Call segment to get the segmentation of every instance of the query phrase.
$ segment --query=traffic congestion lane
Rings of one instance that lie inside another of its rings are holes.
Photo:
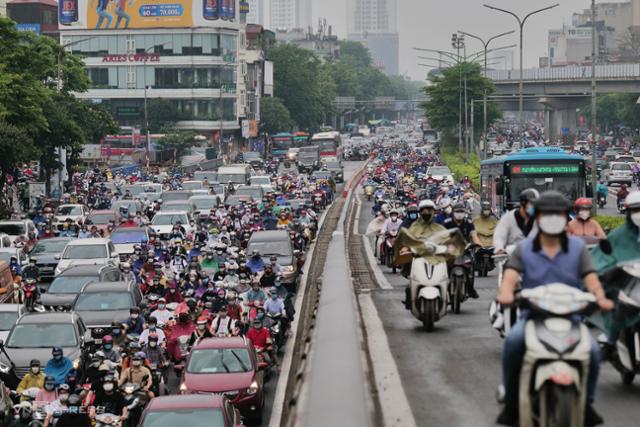
[[[262,425],[268,425],[271,417],[275,395],[276,392],[280,392],[276,388],[280,372],[276,372],[275,374],[264,386],[265,406],[263,412],[263,420]],[[340,195],[344,186],[358,169],[362,166],[363,162],[357,161],[343,161],[344,171],[344,179],[345,183],[336,184],[336,198]],[[284,348],[284,352],[289,351],[292,346],[290,340],[288,340]],[[296,317],[302,315],[301,313],[296,313]],[[309,262],[312,260],[306,260]]]
[[[414,418],[425,425],[468,426],[493,426],[499,410],[494,395],[501,378],[500,358],[503,341],[489,324],[488,313],[489,304],[496,295],[497,279],[495,271],[486,278],[476,278],[476,287],[481,298],[464,302],[460,315],[449,313],[437,323],[434,333],[426,334],[419,323],[403,306],[404,291],[407,281],[399,274],[391,274],[390,268],[382,267],[374,260],[373,267],[380,270],[391,286],[390,290],[376,290],[371,293],[386,333]],[[615,426],[637,425],[640,409],[637,403],[640,396],[640,382],[629,387],[622,385],[619,375],[609,364],[602,364],[596,407],[606,421],[606,425]],[[371,211],[372,203],[363,199],[359,221],[359,232],[363,234],[372,218]]]

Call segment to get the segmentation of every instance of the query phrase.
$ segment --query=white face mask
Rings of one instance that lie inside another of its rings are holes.
[[[580,210],[578,213],[578,217],[583,220],[585,221],[589,219],[591,215],[591,212],[587,210]]]
[[[114,384],[112,383],[106,383],[103,385],[103,389],[106,391],[112,391],[114,387]]]
[[[452,207],[448,206],[450,207],[446,207],[444,210],[445,213],[447,214],[451,214],[452,210]]]
[[[636,212],[632,214],[631,213],[630,217],[632,221],[636,226],[640,227],[640,212]]]
[[[551,215],[544,215],[539,218],[538,224],[543,233],[550,235],[556,235],[560,234],[564,231],[566,224],[566,216],[557,214]]]
[[[465,215],[465,213],[461,212],[456,212],[454,213],[454,217],[456,220],[460,220],[464,219]]]

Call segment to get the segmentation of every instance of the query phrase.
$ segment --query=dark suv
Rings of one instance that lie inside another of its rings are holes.
[[[46,293],[42,294],[39,301],[48,309],[53,310],[69,310],[82,288],[87,284],[91,282],[113,282],[122,280],[122,275],[119,269],[112,265],[72,265],[55,278],[49,287]]]
[[[51,238],[38,241],[29,253],[30,259],[35,261],[36,265],[39,269],[40,285],[41,290],[46,290],[46,286],[41,283],[44,282],[49,283],[54,277],[54,273],[59,260],[56,256],[60,256],[69,241],[74,240],[69,237],[60,237],[58,238]]]
[[[71,360],[76,368],[82,367],[81,356],[85,341],[88,337],[85,325],[79,315],[75,313],[53,312],[45,313],[30,313],[20,317],[10,331],[5,342],[0,341],[0,377],[6,385],[13,389],[17,386],[18,382],[30,369],[30,360],[37,359],[44,366],[51,357],[52,347],[62,347],[65,356]],[[12,362],[16,367],[11,370]]]
[[[127,282],[94,282],[85,285],[78,295],[73,305],[73,311],[79,314],[88,328],[102,328],[110,326],[113,321],[123,323],[128,319],[130,308],[139,306],[142,301],[142,294],[137,283],[131,281]]]

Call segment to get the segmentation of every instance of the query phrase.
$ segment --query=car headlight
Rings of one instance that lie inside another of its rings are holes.
[[[288,271],[290,272],[294,272],[295,270],[294,266],[293,265],[289,265],[291,266],[288,266]]]
[[[249,395],[253,395],[257,393],[259,388],[258,382],[254,380],[246,391],[247,394]]]
[[[187,392],[187,387],[185,383],[182,383],[179,388],[180,392]]]
[[[7,374],[11,369],[11,367],[7,365],[3,364],[5,363],[0,362],[0,372],[4,374]]]

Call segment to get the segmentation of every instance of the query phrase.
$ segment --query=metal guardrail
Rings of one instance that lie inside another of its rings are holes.
[[[528,81],[582,81],[591,79],[591,66],[569,66],[567,67],[558,67],[526,69],[522,70],[523,80]],[[607,65],[596,65],[596,78],[599,80],[640,80],[640,64],[607,64]],[[487,70],[487,77],[495,82],[517,82],[520,78],[520,70]]]

